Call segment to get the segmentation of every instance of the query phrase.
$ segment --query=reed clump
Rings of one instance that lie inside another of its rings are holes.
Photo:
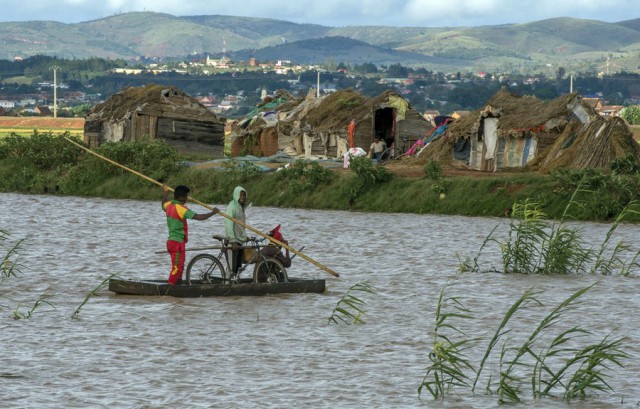
[[[497,225],[483,242],[476,256],[472,258],[468,257],[460,261],[460,271],[465,272],[480,272],[479,260],[482,252],[491,243],[498,244],[502,258],[502,273],[537,274],[596,274],[609,275],[616,274],[627,276],[640,268],[638,260],[640,250],[635,251],[627,244],[622,241],[615,243],[613,239],[616,230],[626,219],[640,216],[640,203],[633,201],[627,204],[618,215],[598,248],[593,248],[584,240],[581,227],[573,222],[572,209],[581,209],[585,204],[575,198],[580,194],[592,192],[579,183],[561,217],[558,221],[548,219],[546,214],[542,211],[540,203],[527,199],[521,203],[514,203],[511,212],[511,222],[506,240],[494,237]]]
[[[593,284],[574,293],[551,310],[522,341],[517,341],[512,335],[517,325],[517,316],[529,308],[545,308],[544,304],[538,298],[540,291],[528,290],[512,304],[488,341],[480,362],[476,365],[463,352],[473,346],[479,346],[484,340],[477,338],[469,338],[457,327],[456,322],[473,318],[458,298],[444,296],[442,290],[437,304],[434,346],[429,356],[430,363],[418,391],[419,397],[425,389],[435,399],[442,400],[456,388],[465,388],[473,392],[483,384],[485,393],[497,396],[499,403],[523,403],[527,394],[533,399],[553,398],[568,401],[614,390],[607,381],[615,367],[623,367],[623,362],[631,356],[624,351],[623,338],[615,338],[608,334],[599,342],[580,345],[580,339],[592,333],[577,324],[566,329],[558,328],[563,316],[577,305],[583,295],[591,289]],[[489,365],[497,359],[497,365]]]

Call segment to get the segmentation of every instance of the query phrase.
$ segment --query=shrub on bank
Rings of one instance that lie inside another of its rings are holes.
[[[179,155],[175,148],[160,140],[140,142],[106,143],[95,149],[95,152],[120,164],[158,181],[165,181],[182,167]],[[126,171],[93,155],[85,154],[80,162],[64,175],[61,181],[61,190],[67,194],[90,194],[95,187],[106,182],[110,178],[130,174]],[[140,179],[141,186],[145,183]]]
[[[349,179],[347,186],[347,194],[349,202],[352,206],[360,196],[367,191],[371,190],[376,186],[383,184],[391,180],[394,175],[388,169],[381,166],[377,166],[367,157],[362,156],[360,157],[351,157],[349,163],[349,168],[353,176]]]
[[[64,139],[71,137],[69,132],[59,135],[55,135],[50,132],[46,133],[41,133],[35,130],[30,137],[26,137],[13,133],[8,137],[0,139],[0,159],[9,159],[20,162],[24,165],[35,168],[39,170],[49,170],[76,165],[82,152]]]
[[[292,192],[298,194],[311,191],[322,185],[329,183],[334,179],[335,175],[332,171],[323,167],[314,161],[297,160],[288,167],[284,168],[277,173],[276,179],[283,182]]]

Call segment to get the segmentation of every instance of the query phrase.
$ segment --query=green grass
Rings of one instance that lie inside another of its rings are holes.
[[[121,144],[105,144],[98,148],[98,153],[158,181],[173,186],[184,183],[192,188],[192,197],[207,203],[228,203],[235,186],[242,185],[247,189],[250,202],[258,206],[288,207],[375,212],[391,212],[500,217],[511,216],[512,205],[527,200],[536,203],[545,218],[562,220],[567,202],[573,198],[585,204],[572,210],[572,218],[576,220],[615,221],[630,202],[640,200],[640,175],[590,170],[573,171],[547,175],[522,173],[507,175],[484,175],[480,177],[443,177],[435,164],[425,168],[425,177],[416,179],[398,177],[364,159],[347,172],[332,172],[314,163],[295,162],[289,170],[266,173],[259,170],[250,162],[231,161],[220,169],[210,168],[202,169],[176,165],[184,159],[172,147],[160,142],[137,142]],[[158,200],[158,187],[147,181],[93,156],[86,154],[57,135],[33,133],[30,137],[0,138],[0,192],[47,193],[129,199]],[[625,215],[625,222],[640,222],[640,213],[633,211]],[[590,191],[574,193],[576,185],[582,181],[590,185]]]
[[[2,80],[1,83],[6,84],[26,85],[30,85],[35,81],[39,79],[40,77],[35,78],[23,76],[17,76],[13,77],[9,77]]]
[[[193,197],[207,203],[226,203],[230,200],[234,186],[240,184],[247,188],[250,203],[260,206],[286,207],[375,212],[394,212],[424,214],[441,214],[475,216],[503,217],[509,214],[513,203],[530,198],[538,203],[548,218],[560,219],[571,193],[557,188],[559,183],[549,176],[532,175],[472,177],[455,177],[438,180],[393,178],[388,181],[370,186],[363,190],[351,201],[349,189],[355,176],[351,173],[336,174],[330,181],[318,182],[318,186],[300,191],[300,185],[285,183],[277,173],[260,173],[244,176],[240,173],[210,169],[182,168],[162,180],[169,185],[185,184],[191,187]],[[157,187],[142,179],[122,171],[111,171],[99,178],[92,167],[91,179],[81,184],[77,177],[83,174],[73,170],[79,165],[45,170],[34,169],[10,158],[0,159],[0,191],[9,192],[32,193],[53,192],[56,185],[63,188],[60,193],[72,195],[145,200],[156,200],[158,196]],[[611,206],[618,201],[616,192],[599,192],[592,195],[592,204],[587,205],[574,217],[578,220],[613,221],[624,206]],[[640,216],[630,215],[627,221],[639,222]],[[75,183],[65,183],[72,176]]]

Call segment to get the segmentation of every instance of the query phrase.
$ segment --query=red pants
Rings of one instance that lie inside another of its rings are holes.
[[[167,250],[171,256],[172,266],[171,272],[168,279],[168,283],[174,285],[180,280],[182,280],[183,273],[184,269],[185,257],[185,243],[168,240],[166,246],[167,246]]]

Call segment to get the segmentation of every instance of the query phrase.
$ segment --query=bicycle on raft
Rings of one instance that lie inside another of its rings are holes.
[[[224,236],[214,235],[214,239],[219,241],[220,245],[211,247],[220,251],[217,255],[208,253],[198,254],[191,259],[186,268],[186,284],[225,284],[245,282],[272,284],[288,281],[287,271],[280,261],[274,258],[265,256],[260,250],[264,247],[265,238],[259,239],[251,236],[244,245],[237,247],[243,249],[243,263],[235,276],[233,272],[229,253],[232,247]],[[252,278],[241,279],[240,276],[249,266],[253,266]]]

